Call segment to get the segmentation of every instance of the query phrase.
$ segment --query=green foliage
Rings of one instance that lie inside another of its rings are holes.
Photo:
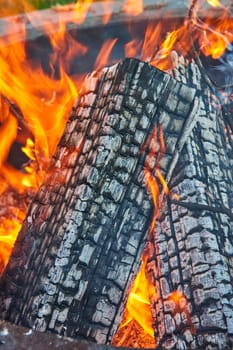
[[[51,7],[57,5],[63,5],[68,4],[74,2],[74,0],[29,0],[30,3],[34,8],[39,9],[43,9]]]

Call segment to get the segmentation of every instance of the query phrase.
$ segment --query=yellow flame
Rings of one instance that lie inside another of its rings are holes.
[[[153,322],[150,307],[150,296],[155,294],[154,286],[152,284],[146,276],[146,260],[143,258],[141,267],[137,275],[132,289],[129,295],[126,307],[126,311],[128,316],[123,324],[120,325],[120,328],[124,328],[127,324],[133,320],[136,320],[140,326],[144,329],[144,331],[152,337],[154,337],[154,331],[152,325]]]
[[[222,5],[220,1],[218,0],[207,0],[207,1],[209,4],[210,5],[214,7],[222,7]]]
[[[29,138],[27,138],[26,143],[27,144],[23,147],[21,149],[29,159],[33,160],[37,159],[35,157],[35,151],[34,149],[35,145],[33,141]]]

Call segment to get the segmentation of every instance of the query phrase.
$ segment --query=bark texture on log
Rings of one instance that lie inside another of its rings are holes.
[[[159,146],[157,152],[158,159],[162,159],[160,166],[164,173],[169,175],[177,160],[177,151],[182,149],[186,137],[180,137],[180,131],[191,127],[198,108],[198,100],[196,89],[185,86],[164,73],[137,60],[129,59],[100,73],[95,73],[87,79],[83,94],[74,108],[45,183],[40,189],[38,194],[30,209],[1,282],[1,301],[3,306],[1,316],[13,322],[29,326],[41,331],[50,330],[73,337],[79,336],[102,343],[109,343],[120,321],[129,287],[139,267],[141,253],[144,246],[153,210],[152,201],[144,183],[143,168],[145,156],[142,151],[143,145],[154,128],[162,126],[167,144],[167,152],[161,157]],[[151,167],[157,162],[154,158]]]
[[[200,108],[196,123],[181,153],[169,186],[171,192],[162,210],[149,245],[150,257],[147,268],[148,274],[155,284],[158,295],[152,306],[156,334],[160,347],[167,349],[233,349],[233,343],[233,215],[232,211],[233,199],[233,136],[229,121],[232,116],[224,115],[218,99],[214,93],[207,85],[197,66],[194,62],[184,68],[184,62],[178,62],[178,67],[174,73],[175,77],[188,85],[196,87],[201,93]],[[176,289],[180,292],[175,294]]]

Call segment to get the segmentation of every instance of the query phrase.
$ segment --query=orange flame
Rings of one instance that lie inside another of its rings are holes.
[[[175,289],[169,296],[167,300],[170,301],[172,301],[174,304],[173,310],[172,312],[174,317],[177,313],[182,313],[185,315],[187,324],[190,328],[193,334],[197,333],[196,332],[196,329],[192,321],[188,303],[188,301],[185,295],[182,291],[176,290]]]
[[[142,50],[142,60],[147,61],[152,59],[154,57],[153,56],[158,49],[158,45],[161,39],[161,27],[162,23],[154,24],[155,23],[150,23],[147,28],[144,40],[144,42]]]
[[[166,181],[163,176],[161,172],[156,165],[151,170],[151,159],[153,163],[157,158],[157,162],[159,162],[160,158],[166,151],[163,131],[161,127],[159,129],[159,140],[157,134],[157,127],[154,127],[152,134],[148,138],[142,148],[143,152],[144,150],[149,147],[149,153],[146,158],[145,162],[144,173],[144,177],[152,199],[154,207],[154,212],[152,218],[150,227],[149,234],[150,235],[154,229],[156,222],[157,217],[159,213],[160,205],[159,201],[160,199],[161,190],[159,186],[159,182],[161,184],[164,192],[167,196],[169,194],[169,190]],[[157,153],[161,153],[159,157],[155,157]]]
[[[34,9],[34,8],[30,3],[29,1],[25,0],[16,1],[11,0],[11,1],[0,0],[0,17],[2,17],[16,15],[19,13],[23,13],[31,11],[35,10]]]
[[[23,221],[25,217],[25,213],[19,210],[17,210],[14,214],[14,219],[10,218],[1,218],[0,223],[0,243],[1,247],[0,252],[0,270],[3,270],[8,261],[10,255],[12,250],[12,246],[13,246],[16,239],[19,231],[21,227]]]
[[[154,331],[152,327],[152,317],[150,307],[150,296],[155,294],[155,290],[154,292],[154,287],[149,281],[146,276],[146,260],[142,258],[142,264],[138,274],[137,275],[132,289],[127,302],[127,309],[129,313],[130,317],[125,323],[121,325],[121,328],[125,326],[134,319],[141,325],[145,332],[149,334],[152,337],[154,337]],[[143,308],[142,306],[143,303]]]
[[[133,286],[128,298],[126,307],[122,322],[118,330],[113,339],[112,345],[117,346],[138,347],[151,348],[155,346],[154,330],[152,326],[153,322],[150,307],[150,297],[155,295],[155,290],[153,284],[149,280],[146,275],[146,259],[145,255],[142,259],[142,264],[134,282]],[[137,335],[134,335],[136,329]]]
[[[86,54],[88,48],[73,38],[66,30],[66,21],[63,20],[64,12],[62,7],[56,7],[58,21],[43,21],[44,11],[33,11],[33,7],[23,0],[20,5],[16,1],[12,0],[4,14],[12,14],[22,11],[26,12],[27,19],[33,27],[38,28],[46,34],[53,49],[49,59],[49,65],[50,73],[45,73],[40,63],[29,60],[26,48],[26,23],[25,19],[20,22],[20,42],[18,38],[18,21],[16,17],[8,18],[9,28],[6,27],[7,36],[1,36],[0,41],[0,96],[3,96],[0,106],[1,110],[0,123],[0,145],[1,149],[0,162],[0,177],[2,181],[0,187],[0,194],[7,198],[8,192],[13,191],[31,198],[43,181],[50,159],[54,152],[63,132],[69,113],[77,96],[79,77],[73,77],[74,81],[68,75],[70,63],[77,55],[81,56]],[[93,1],[89,0],[84,0],[72,5],[73,10],[69,15],[69,21],[79,24],[85,21]],[[22,145],[21,149],[28,161],[22,165],[20,170],[9,164],[8,157],[11,149],[15,141]],[[112,50],[118,38],[105,41],[96,61],[95,68],[99,69],[107,64]],[[108,4],[101,4],[107,13],[103,20],[106,25],[111,15],[111,11]],[[4,258],[4,262],[8,260],[9,254]],[[14,218],[10,212],[10,217],[14,222]],[[63,181],[62,175],[58,178]]]
[[[74,21],[76,24],[80,24],[84,22],[85,20],[91,5],[93,2],[93,0],[83,0],[79,1],[76,1],[75,8],[75,14]]]
[[[187,301],[186,298],[182,292],[178,290],[173,291],[170,295],[169,294],[168,300],[172,300],[175,304],[178,309],[180,310],[184,309],[187,305]]]
[[[1,180],[0,193],[5,199],[11,191],[18,192],[20,201],[20,194],[31,197],[37,190],[43,180],[51,157],[63,132],[69,112],[77,96],[77,89],[71,79],[66,73],[68,69],[67,64],[77,52],[85,53],[87,48],[68,37],[65,26],[60,21],[57,25],[49,23],[43,26],[43,30],[48,36],[53,47],[53,53],[50,57],[50,75],[46,74],[43,69],[38,63],[32,62],[28,59],[25,45],[26,37],[26,30],[22,23],[20,35],[21,41],[17,40],[17,22],[12,17],[8,35],[0,38],[0,94],[7,97],[7,100],[1,99],[0,134],[0,145],[1,149],[0,164],[0,176]],[[0,259],[2,259],[0,273],[8,260],[15,239],[22,223],[22,216],[18,217],[15,213],[20,205],[14,202],[16,209],[4,214],[0,234],[2,243],[6,239],[6,245],[1,244]],[[19,170],[8,163],[8,156],[13,143],[18,140],[22,145],[22,151],[29,160]],[[80,11],[79,16],[74,11],[74,18],[80,22],[85,18],[90,1],[77,5]],[[36,27],[42,16],[40,12],[27,13],[28,20]],[[25,1],[21,3],[25,10],[32,10]],[[20,117],[13,110],[12,105],[17,106]],[[28,127],[22,129],[22,122]],[[55,65],[59,66],[55,74]],[[9,9],[9,13],[13,13],[13,9]]]
[[[0,150],[1,148],[0,157],[0,168],[1,168],[6,160],[12,145],[15,140],[17,133],[17,129],[18,125],[16,119],[10,114],[8,114],[8,117],[3,121],[1,126],[0,127]]]
[[[174,65],[171,56],[172,51],[174,50],[179,54],[185,57],[189,55],[194,46],[198,44],[197,51],[201,51],[205,56],[211,56],[215,59],[218,59],[225,51],[229,44],[233,42],[233,23],[232,19],[229,15],[229,9],[223,7],[219,0],[208,0],[209,4],[214,7],[219,7],[219,13],[217,17],[213,17],[202,19],[198,16],[199,11],[198,2],[190,14],[190,20],[185,20],[182,25],[167,33],[165,39],[163,37],[163,24],[162,22],[156,25],[150,23],[147,29],[145,37],[141,56],[143,60],[148,61],[154,66],[165,71],[169,71]]]
[[[204,22],[199,20],[196,25],[200,32],[201,31],[199,39],[199,44],[200,48],[204,55],[209,56],[209,55],[216,59],[220,58],[228,46],[233,40],[233,20],[228,18],[228,13],[226,10],[222,10],[222,15],[213,22],[209,18]]]
[[[95,64],[95,69],[98,70],[104,67],[108,64],[110,55],[114,46],[116,43],[118,39],[116,38],[114,39],[109,39],[105,41],[97,57]]]
[[[125,3],[123,9],[128,14],[136,16],[143,12],[143,8],[144,8],[143,4],[143,0],[136,0],[138,1],[132,0],[125,0]]]
[[[140,56],[142,43],[141,41],[137,39],[134,39],[132,40],[126,44],[125,45],[125,57],[136,57]]]
[[[149,234],[151,234],[155,226],[158,213],[159,213],[158,208],[158,202],[160,191],[157,180],[155,178],[152,174],[150,170],[146,169],[144,171],[144,176],[149,190],[151,194],[152,199],[154,206],[154,212],[152,218],[150,227]]]
[[[43,180],[45,169],[51,156],[54,152],[58,142],[63,132],[68,115],[64,110],[64,106],[70,109],[77,95],[76,88],[61,66],[59,78],[50,77],[44,73],[41,66],[34,67],[29,64],[23,42],[11,44],[15,39],[10,34],[7,39],[9,45],[2,39],[0,39],[0,63],[1,67],[0,76],[0,93],[14,103],[20,111],[23,111],[23,116],[28,128],[33,135],[33,140],[28,140],[22,149],[32,163],[25,166],[23,172],[16,169],[7,163],[7,158],[11,147],[17,136],[18,130],[18,124],[15,117],[13,117],[10,108],[6,120],[2,123],[0,132],[4,133],[6,137],[1,137],[1,142],[0,177],[4,179],[6,185],[1,187],[2,194],[11,188],[20,194],[36,191]],[[2,240],[7,239],[8,242],[7,247],[2,250],[5,252],[0,254],[4,262],[2,266],[6,263],[10,254],[10,250],[9,245],[13,246],[14,241],[20,228],[20,221],[11,215],[11,219],[6,216],[3,227],[1,225],[1,233],[4,229],[13,231],[11,241],[8,234],[1,234]],[[12,225],[5,224],[10,222],[8,220],[12,220]]]
[[[171,52],[174,50],[178,52],[182,52],[183,55],[186,56],[191,47],[190,40],[190,34],[187,30],[186,23],[179,28],[167,34],[166,38],[165,39],[161,44],[159,48],[156,52],[156,53],[152,55],[152,57],[150,61],[151,65],[152,65],[162,70],[167,71],[172,68],[173,68],[173,64],[171,58]],[[147,46],[144,48],[147,49]]]

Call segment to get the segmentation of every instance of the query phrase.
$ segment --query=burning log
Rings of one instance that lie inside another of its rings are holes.
[[[147,236],[153,211],[153,203],[145,185],[143,169],[146,155],[150,151],[151,135],[162,129],[167,146],[165,155],[162,139],[156,147],[156,158],[151,160],[151,170],[157,161],[159,167],[169,180],[178,157],[177,151],[182,149],[198,109],[198,96],[194,88],[183,85],[164,73],[144,63],[131,59],[105,70],[100,74],[95,73],[87,79],[83,95],[78,101],[72,112],[46,180],[31,206],[25,222],[2,280],[2,316],[11,321],[32,327],[42,331],[51,330],[73,337],[79,336],[102,343],[109,343],[119,324],[128,291],[140,264],[140,258]]]
[[[156,287],[157,294],[152,303],[156,337],[160,346],[166,349],[175,348],[184,349],[188,348],[205,349],[230,349],[233,345],[233,315],[232,302],[233,298],[232,269],[233,246],[232,237],[232,187],[233,183],[232,160],[232,131],[231,114],[226,112],[225,106],[220,106],[220,100],[215,96],[219,93],[206,83],[205,75],[201,73],[198,66],[193,62],[187,66],[181,61],[173,73],[177,79],[190,86],[194,84],[200,92],[200,109],[194,126],[179,156],[179,160],[169,184],[170,194],[167,198],[158,218],[157,224],[149,244],[149,255],[147,269],[149,275]]]
[[[220,105],[215,91],[211,90],[193,61],[185,68],[182,62],[173,72],[175,79],[145,63],[131,59],[92,75],[86,80],[81,96],[73,110],[45,182],[32,204],[1,282],[2,317],[22,325],[26,325],[42,331],[48,330],[74,337],[81,337],[109,344],[120,322],[129,290],[140,264],[140,257],[149,232],[147,248],[147,272],[156,289],[156,296],[152,297],[151,304],[156,337],[161,348],[191,348],[228,349],[232,341],[232,251],[231,228],[233,215],[231,211],[232,173],[232,131],[229,118]],[[146,190],[145,167],[154,179],[161,173],[169,186],[170,192],[165,201],[162,187],[157,180],[161,195],[157,202],[152,201],[150,191]],[[150,225],[155,213],[158,217],[155,229]]]

